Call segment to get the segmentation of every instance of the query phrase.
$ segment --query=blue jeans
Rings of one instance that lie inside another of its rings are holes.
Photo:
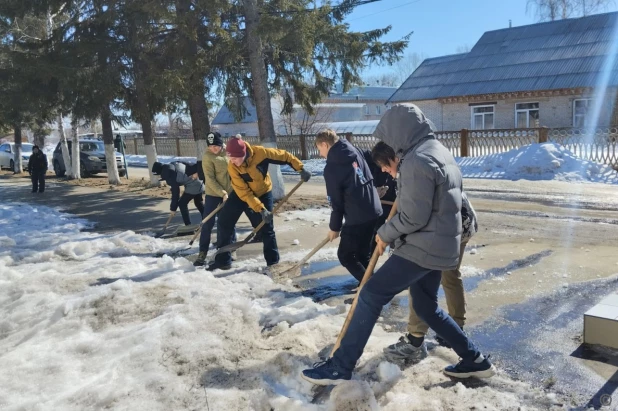
[[[225,206],[219,211],[217,226],[217,248],[221,248],[232,243],[235,235],[235,226],[242,213],[245,212],[249,218],[252,226],[257,227],[262,221],[261,215],[253,210],[233,192],[229,196]],[[265,224],[261,230],[256,235],[256,237],[262,236],[263,246],[263,253],[268,266],[279,263],[279,254],[274,229],[274,221],[269,224]],[[273,211],[273,202],[272,191],[258,197],[268,211]],[[225,252],[216,255],[215,261],[221,265],[229,265],[232,261],[230,252]]]
[[[212,230],[214,226],[216,220],[221,211],[219,211],[216,215],[210,218],[202,227],[200,236],[199,249],[200,252],[207,252],[209,248],[211,237]],[[207,195],[205,196],[204,209],[202,219],[209,215],[211,213],[220,205],[223,200],[221,197]]]
[[[452,346],[454,351],[464,360],[474,360],[480,353],[476,347],[467,337],[451,317],[438,306],[438,291],[441,279],[441,271],[427,269],[399,256],[393,255],[380,267],[363,287],[360,293],[355,310],[346,333],[333,357],[336,363],[347,370],[352,371],[361,355],[384,305],[391,301],[393,297],[408,288],[413,298],[413,307],[419,317],[425,321],[432,329]]]

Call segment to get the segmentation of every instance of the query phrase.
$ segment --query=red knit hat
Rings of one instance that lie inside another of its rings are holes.
[[[240,135],[237,135],[229,139],[226,146],[226,150],[227,154],[231,157],[246,157],[246,143],[242,140]]]

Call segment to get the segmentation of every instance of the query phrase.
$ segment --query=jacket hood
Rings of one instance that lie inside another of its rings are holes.
[[[433,125],[416,105],[407,103],[395,105],[387,111],[381,119],[373,135],[392,147],[397,154],[408,152],[419,144],[425,138],[435,138],[433,132]]]
[[[330,162],[340,164],[350,164],[357,161],[357,152],[354,148],[347,140],[340,140],[333,145],[329,150],[327,156],[327,161]]]

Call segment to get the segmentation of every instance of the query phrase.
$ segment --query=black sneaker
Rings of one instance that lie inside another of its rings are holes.
[[[301,376],[306,380],[317,385],[337,385],[342,383],[351,379],[352,373],[336,365],[331,358],[325,361],[314,363],[313,368],[309,369],[303,370]]]
[[[488,378],[496,374],[496,369],[489,360],[489,354],[486,358],[485,356],[481,362],[477,356],[477,359],[470,361],[460,360],[460,362],[455,365],[448,366],[444,369],[444,373],[449,376],[456,378],[468,378],[472,377],[481,378]]]
[[[223,270],[228,270],[232,268],[231,264],[223,265],[217,262],[212,262],[214,263],[209,264],[207,268],[205,268],[209,271],[214,271],[218,269]]]

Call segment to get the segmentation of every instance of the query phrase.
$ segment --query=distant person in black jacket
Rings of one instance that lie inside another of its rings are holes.
[[[363,154],[374,178],[373,183],[377,190],[379,196],[382,209],[382,215],[378,218],[374,230],[374,234],[372,238],[371,252],[372,254],[376,246],[375,237],[376,232],[385,222],[392,208],[392,204],[396,200],[397,192],[397,182],[389,173],[383,172],[380,166],[374,160],[371,150],[364,150]],[[383,145],[387,147],[392,151],[392,149],[380,141],[375,147],[379,150]]]
[[[191,221],[188,209],[188,203],[192,200],[202,216],[204,211],[203,198],[203,194],[205,190],[204,184],[198,177],[197,165],[190,165],[179,162],[167,164],[163,164],[159,162],[154,162],[151,172],[155,175],[160,175],[162,180],[166,181],[171,190],[172,196],[170,207],[170,211],[175,212],[179,207],[185,225],[190,225]],[[180,186],[184,186],[184,192],[180,197]]]
[[[28,166],[28,170],[30,174],[32,183],[32,193],[43,193],[45,189],[45,177],[48,167],[48,162],[46,154],[43,153],[37,145],[33,146],[32,154],[29,159]]]
[[[324,174],[328,199],[332,209],[329,226],[329,237],[331,241],[341,236],[338,252],[338,257],[341,264],[360,282],[363,276],[370,259],[372,240],[377,219],[382,213],[382,209],[377,191],[373,184],[373,176],[362,152],[347,141],[339,138],[333,130],[325,130],[316,135],[316,145],[320,155],[326,159]]]

